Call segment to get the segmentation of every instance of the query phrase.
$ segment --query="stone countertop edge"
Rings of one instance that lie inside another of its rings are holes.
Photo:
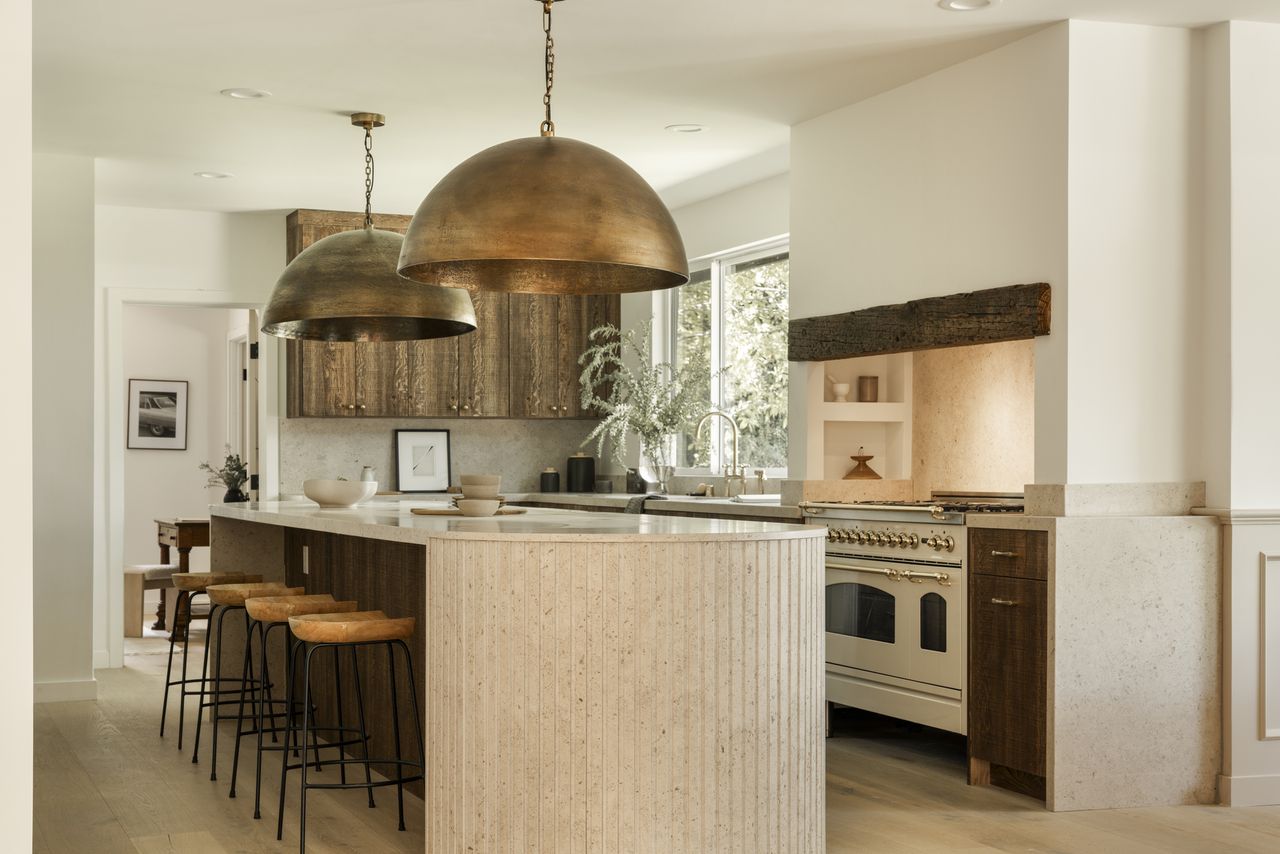
[[[411,506],[443,506],[440,502],[412,501],[380,502],[353,509],[323,509],[310,502],[264,502],[210,505],[210,516],[327,533],[426,545],[432,539],[515,540],[534,542],[634,542],[761,541],[825,537],[824,527],[762,522],[745,519],[729,519],[673,517],[642,514],[598,513],[531,508],[526,515],[480,518],[412,515]]]
[[[707,515],[731,515],[749,517],[784,517],[802,519],[801,509],[795,505],[737,502],[724,498],[698,498],[693,496],[671,495],[664,497],[649,495],[654,501],[648,508],[655,511],[664,508],[680,512],[703,513]],[[567,505],[613,507],[624,507],[631,500],[642,495],[625,493],[563,493],[504,493],[504,498],[509,502],[561,503]]]
[[[1043,516],[1029,516],[1017,513],[967,513],[966,518],[966,525],[970,528],[981,528],[1052,531],[1057,517]]]

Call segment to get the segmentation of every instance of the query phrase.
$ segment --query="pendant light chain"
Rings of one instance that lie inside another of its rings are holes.
[[[374,160],[372,150],[372,125],[366,125],[364,142],[365,150],[365,187],[366,201],[364,221],[364,227],[367,229],[372,227],[372,220],[371,199],[374,182]]]
[[[546,38],[545,47],[545,89],[543,101],[545,110],[545,116],[541,126],[541,136],[546,137],[551,137],[555,135],[555,126],[552,120],[552,91],[554,79],[554,67],[555,63],[554,42],[551,29],[552,25],[552,6],[553,0],[543,0],[543,30]]]

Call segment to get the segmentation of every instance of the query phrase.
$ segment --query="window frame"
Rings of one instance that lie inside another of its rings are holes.
[[[711,370],[718,371],[724,351],[723,281],[725,268],[785,253],[790,261],[790,237],[789,233],[691,259],[689,264],[690,276],[709,270],[711,297]],[[675,341],[678,309],[677,287],[653,293],[653,332],[652,351],[655,364],[663,362],[674,364],[676,349]],[[724,476],[730,454],[722,437],[723,429],[712,429],[710,439],[710,466],[706,468],[676,466],[675,476]],[[723,379],[719,377],[711,386],[711,409],[722,409],[724,396]],[[765,468],[765,477],[776,480],[785,478],[789,475],[786,467]]]

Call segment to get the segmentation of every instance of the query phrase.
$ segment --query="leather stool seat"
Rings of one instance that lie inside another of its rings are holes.
[[[283,582],[260,582],[217,584],[208,586],[206,590],[211,602],[219,606],[242,607],[247,599],[262,596],[283,596],[302,595],[306,590],[302,587],[287,587]]]
[[[320,594],[256,596],[247,599],[244,603],[249,614],[254,620],[270,623],[278,623],[287,622],[290,617],[317,614],[355,612],[358,608],[358,602],[337,600],[329,593]]]
[[[296,638],[309,643],[359,643],[403,640],[412,637],[416,622],[415,618],[388,618],[383,611],[358,611],[345,613],[314,614],[289,618],[290,628]]]

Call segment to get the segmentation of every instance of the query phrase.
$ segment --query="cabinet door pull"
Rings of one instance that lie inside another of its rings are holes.
[[[1012,607],[1018,605],[1018,601],[1000,598],[991,598],[990,603],[996,605]]]
[[[991,550],[991,556],[996,557],[1016,558],[1020,555],[1015,552],[998,550]]]
[[[468,412],[471,410],[471,406],[468,404],[463,403],[461,407],[461,411],[464,412]]]
[[[366,405],[362,404],[358,404],[355,408],[362,411],[366,409]]]

